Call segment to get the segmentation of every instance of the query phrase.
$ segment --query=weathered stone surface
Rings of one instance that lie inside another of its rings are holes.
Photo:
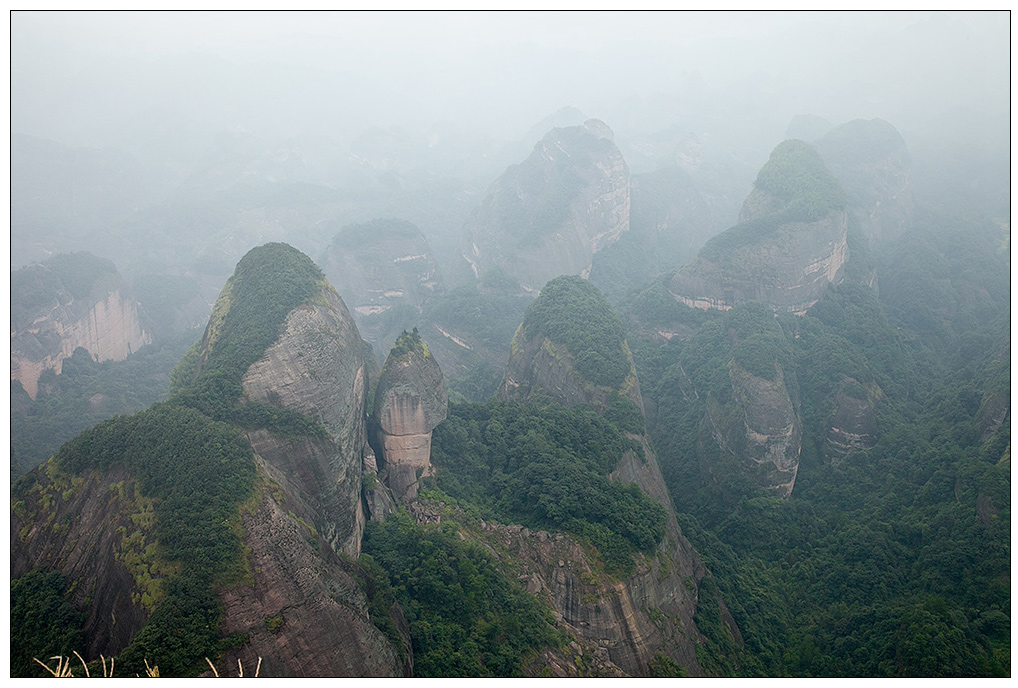
[[[776,363],[777,375],[774,381],[751,375],[733,361],[728,368],[732,389],[731,408],[712,399],[707,406],[707,421],[710,435],[723,454],[731,458],[754,483],[783,497],[789,496],[793,489],[798,467],[802,434],[800,418],[785,385],[781,368]],[[717,467],[705,466],[708,472],[713,473]],[[735,418],[734,422],[725,423],[724,418]]]
[[[137,304],[122,294],[119,277],[106,277],[95,284],[88,298],[75,299],[62,288],[52,301],[37,311],[31,319],[22,326],[12,322],[11,351],[11,379],[19,381],[31,397],[36,398],[38,376],[46,369],[52,369],[60,374],[63,360],[70,357],[76,348],[83,347],[98,361],[125,359],[129,354],[152,341],[152,336],[141,326]]]
[[[829,285],[841,283],[848,258],[847,231],[847,214],[843,211],[836,211],[815,222],[795,222],[784,224],[764,240],[736,248],[720,259],[712,260],[700,255],[693,262],[677,271],[668,283],[669,292],[678,300],[694,308],[728,310],[738,304],[753,301],[763,302],[778,310],[801,314],[818,301]],[[766,197],[750,195],[747,202],[749,216],[767,210],[755,205],[758,201],[765,205]]]
[[[828,460],[836,462],[852,453],[875,446],[878,436],[878,428],[875,410],[875,403],[882,395],[878,387],[872,385],[872,398],[868,394],[866,399],[859,399],[840,390],[835,397],[835,411],[828,430],[826,441],[826,455]]]
[[[529,590],[548,601],[555,610],[558,625],[576,636],[584,647],[604,647],[609,662],[631,676],[647,676],[649,661],[659,652],[671,656],[693,676],[704,675],[694,655],[698,632],[692,618],[696,608],[696,583],[707,573],[705,568],[681,534],[677,537],[670,527],[665,543],[653,557],[640,556],[634,573],[623,581],[613,581],[599,576],[580,545],[567,535],[532,532],[519,526],[483,523],[485,539],[493,537],[521,570]],[[648,608],[658,609],[662,614],[656,623],[649,617]],[[602,671],[614,673],[606,663],[602,663]],[[563,675],[569,675],[568,667],[562,666]]]
[[[301,489],[318,500],[321,508],[314,523],[333,546],[354,556],[358,554],[365,519],[361,499],[362,454],[366,441],[366,372],[363,343],[345,305],[333,289],[326,284],[311,304],[294,309],[286,318],[280,337],[243,376],[243,387],[248,399],[300,411],[320,422],[328,432],[329,442],[283,441],[261,431],[251,435],[256,451],[278,466],[284,466],[302,476]]]
[[[344,563],[317,534],[286,511],[295,507],[288,499],[284,508],[266,494],[257,509],[242,518],[249,563],[254,571],[252,584],[235,587],[223,594],[224,611],[221,624],[224,633],[245,633],[247,641],[241,649],[230,652],[218,663],[220,676],[237,676],[237,659],[241,660],[248,676],[262,657],[261,675],[277,677],[371,677],[400,676],[403,672],[394,648],[369,619],[367,601],[350,572],[350,565]]]
[[[536,146],[525,162],[510,167],[489,189],[483,201],[467,225],[467,238],[460,253],[477,278],[493,267],[498,267],[519,281],[525,289],[536,292],[549,280],[561,274],[589,275],[593,255],[616,240],[629,229],[630,187],[628,167],[614,142],[611,130],[600,120],[588,120],[583,126],[552,129]]]
[[[528,339],[521,325],[514,337],[504,376],[496,395],[499,400],[524,401],[534,395],[544,395],[565,406],[588,404],[602,409],[606,406],[611,395],[618,393],[643,408],[639,385],[631,355],[626,346],[626,351],[630,364],[630,373],[619,390],[595,384],[583,378],[575,369],[571,355],[563,345],[554,343],[542,334]]]
[[[412,335],[405,333],[398,338],[384,365],[375,396],[374,419],[378,427],[378,443],[385,466],[382,477],[397,499],[402,501],[415,498],[418,490],[417,481],[419,477],[433,473],[430,457],[432,430],[447,417],[448,403],[442,371],[437,362],[415,331]]]

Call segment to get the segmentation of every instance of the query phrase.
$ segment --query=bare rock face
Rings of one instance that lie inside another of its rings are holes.
[[[90,470],[77,477],[58,471],[51,461],[34,470],[35,483],[29,494],[14,498],[11,511],[11,578],[17,578],[40,568],[59,571],[69,580],[78,582],[69,596],[72,604],[86,612],[84,631],[88,646],[77,649],[84,657],[112,656],[124,649],[147,622],[163,579],[171,571],[148,565],[143,550],[154,542],[150,528],[153,518],[151,501],[138,496],[135,480],[123,470],[114,468],[101,474]]]
[[[760,487],[774,491],[778,496],[787,497],[792,493],[798,468],[802,434],[801,423],[783,380],[783,374],[778,364],[776,379],[770,380],[752,375],[733,362],[729,368],[735,412],[741,423],[727,431],[716,420],[720,409],[708,410],[708,416],[715,433],[715,439],[724,451],[733,453],[745,473]]]
[[[250,676],[261,657],[261,675],[279,677],[390,677],[403,675],[399,659],[391,644],[369,619],[366,599],[351,574],[351,564],[343,562],[320,535],[305,524],[312,511],[305,511],[291,497],[301,491],[288,489],[286,477],[260,458],[261,470],[282,480],[285,507],[267,492],[256,508],[243,515],[244,540],[253,576],[249,583],[227,590],[222,597],[224,608],[221,626],[224,633],[245,633],[247,640],[243,647],[227,654],[220,662],[219,676],[236,676],[238,659]],[[304,518],[291,515],[295,508]]]
[[[753,301],[764,302],[779,310],[801,314],[818,301],[829,285],[841,283],[848,258],[847,231],[847,215],[843,212],[836,212],[816,222],[795,222],[783,224],[770,236],[768,241],[742,246],[722,256],[701,253],[694,262],[676,272],[667,287],[676,299],[694,308],[728,310],[738,304]],[[727,231],[740,230],[739,226]]]
[[[442,371],[415,329],[413,333],[403,333],[397,340],[384,365],[375,396],[374,418],[378,426],[378,438],[384,464],[384,480],[398,500],[407,501],[417,496],[419,478],[433,473],[430,457],[432,430],[447,417],[448,403]]]
[[[501,400],[525,401],[535,395],[547,396],[566,407],[587,404],[602,409],[606,407],[612,395],[620,394],[642,408],[642,400],[634,363],[627,345],[625,351],[630,365],[629,372],[620,388],[596,384],[584,378],[575,368],[573,356],[565,346],[540,333],[536,336],[527,337],[521,324],[514,337],[504,375],[496,396]]]
[[[818,301],[829,285],[841,283],[849,255],[847,239],[848,215],[845,209],[844,193],[814,149],[802,141],[790,140],[778,146],[759,173],[754,189],[744,203],[738,224],[707,242],[694,261],[676,272],[668,283],[668,290],[678,300],[694,308],[728,310],[741,303],[760,301],[779,311],[801,314]]]
[[[703,676],[695,654],[696,639],[700,636],[693,620],[697,604],[696,584],[706,573],[706,569],[683,536],[669,526],[666,541],[653,557],[640,556],[633,574],[623,581],[614,581],[600,576],[580,545],[567,535],[531,531],[520,526],[481,522],[487,538],[493,538],[521,570],[520,579],[530,593],[546,600],[554,608],[558,625],[573,634],[583,646],[600,648],[606,653],[600,674],[611,675],[611,665],[631,676],[646,676],[650,659],[660,652],[672,657],[692,675]],[[661,613],[652,618],[648,611],[651,607]],[[561,668],[562,675],[570,675],[568,668]]]
[[[529,158],[521,164],[512,166],[490,187],[481,205],[467,224],[467,239],[460,253],[477,278],[497,266],[519,281],[525,290],[536,292],[550,279],[562,274],[587,276],[590,272],[593,255],[615,241],[629,229],[630,201],[629,169],[613,140],[612,131],[600,120],[589,120],[582,126],[552,129],[535,147]]]
[[[84,254],[72,254],[21,269],[12,275],[11,380],[18,380],[34,400],[39,376],[46,368],[61,372],[63,360],[70,357],[76,348],[83,347],[98,361],[111,360],[119,361],[152,341],[151,334],[142,327],[136,302],[124,294],[123,284],[112,263]]]
[[[358,556],[365,521],[361,500],[362,452],[367,443],[365,412],[367,377],[363,344],[352,318],[335,290],[326,283],[312,303],[293,310],[287,315],[281,336],[245,374],[242,381],[245,394],[251,400],[296,410],[319,421],[328,433],[328,442],[284,441],[265,432],[252,434],[252,446],[275,465],[300,477],[299,488],[319,503],[315,525],[332,546],[353,556]]]
[[[853,120],[830,131],[814,145],[827,167],[845,190],[850,215],[870,242],[892,239],[898,236],[911,224],[914,208],[912,193],[912,159],[904,140],[892,125],[882,120]]]
[[[882,396],[880,389],[874,383],[867,390],[850,378],[835,397],[835,411],[827,433],[826,457],[828,461],[836,462],[853,453],[874,446],[878,438],[878,428],[874,405]],[[859,391],[846,390],[848,384]]]
[[[345,227],[336,236],[326,251],[321,262],[323,272],[350,305],[362,336],[374,344],[380,343],[387,333],[382,332],[383,320],[378,316],[394,308],[405,307],[419,311],[431,298],[445,291],[430,247],[425,237],[415,225],[401,220],[375,220],[369,223]]]

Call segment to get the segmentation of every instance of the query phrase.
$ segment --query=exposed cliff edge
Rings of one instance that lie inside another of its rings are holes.
[[[121,659],[126,670],[145,658],[162,666],[165,675],[188,675],[208,669],[202,656],[242,659],[248,669],[262,656],[262,676],[402,676],[405,665],[392,645],[368,618],[366,599],[355,580],[356,566],[341,555],[358,556],[364,523],[360,484],[366,444],[367,369],[364,344],[341,299],[307,257],[286,245],[272,244],[249,251],[223,290],[201,342],[180,362],[174,398],[141,413],[109,420],[69,442],[55,457],[27,477],[12,508],[12,556],[14,576],[38,567],[59,570],[77,584],[77,602],[101,619],[86,630],[89,650]]]
[[[835,396],[835,410],[828,428],[825,456],[828,461],[837,462],[852,453],[872,447],[876,444],[878,436],[878,425],[875,410],[876,403],[884,396],[875,382],[865,387],[849,377],[842,385]]]
[[[843,192],[814,149],[802,141],[790,140],[779,145],[761,170],[740,214],[740,223],[708,241],[693,262],[677,271],[668,283],[668,289],[676,299],[694,308],[726,310],[749,301],[761,301],[776,310],[801,314],[818,301],[829,285],[841,283],[849,254],[847,237],[848,219]]]
[[[39,376],[47,368],[60,373],[63,360],[70,357],[76,348],[83,347],[98,361],[125,359],[129,354],[152,341],[151,334],[142,327],[136,302],[126,295],[122,279],[112,263],[83,252],[57,256],[42,263],[28,266],[12,274],[12,292],[17,298],[12,302],[11,379],[18,380],[34,400]]]
[[[489,189],[481,204],[467,224],[467,236],[461,254],[477,278],[496,266],[518,280],[525,289],[535,292],[547,281],[561,274],[588,275],[593,255],[615,241],[629,229],[630,203],[630,184],[628,167],[614,142],[611,130],[600,120],[589,120],[582,126],[554,129],[543,138],[524,162],[510,167]]]
[[[708,402],[707,419],[711,435],[723,452],[731,454],[745,474],[758,486],[775,492],[778,496],[787,497],[792,493],[798,469],[802,435],[801,422],[785,385],[781,368],[777,364],[775,379],[767,379],[751,374],[733,361],[728,368],[732,387],[732,401],[728,408],[720,408],[716,401]],[[737,418],[736,427],[726,427],[721,418]],[[718,470],[716,466],[708,470]]]
[[[565,406],[588,404],[603,411],[615,398],[623,398],[636,405],[642,413],[642,402],[634,364],[624,337],[622,325],[596,287],[575,276],[561,276],[546,284],[539,298],[528,308],[524,321],[516,332],[497,397],[502,400],[523,401],[541,394]]]
[[[398,500],[405,502],[416,498],[419,487],[419,478],[433,474],[430,458],[432,430],[447,417],[448,403],[442,370],[415,329],[412,333],[405,332],[397,339],[384,364],[375,395],[373,417],[377,427],[377,447],[381,449],[382,467],[379,475]]]
[[[598,640],[607,645],[610,659],[630,675],[646,675],[649,661],[660,651],[676,660],[693,675],[702,675],[695,652],[698,635],[693,618],[697,604],[696,584],[708,572],[679,527],[657,459],[644,434],[643,406],[632,357],[625,342],[621,324],[597,289],[577,276],[563,276],[549,283],[527,313],[514,342],[498,398],[520,402],[544,397],[564,406],[590,405],[618,423],[630,438],[639,442],[641,451],[628,450],[608,478],[623,485],[633,483],[666,510],[666,534],[653,556],[641,556],[636,570],[624,580],[612,585],[590,585],[583,573],[590,568],[578,546],[567,556],[552,555],[557,545],[519,542],[517,551],[539,575],[537,579],[570,629],[581,638]],[[651,619],[650,609],[658,609],[662,616]]]
[[[250,432],[249,437],[256,452],[291,477],[297,487],[317,503],[315,526],[336,550],[357,556],[364,525],[364,516],[360,501],[362,456],[366,441],[365,411],[367,378],[363,354],[364,348],[353,320],[339,296],[326,282],[311,302],[291,311],[287,316],[280,337],[244,375],[242,382],[245,395],[251,400],[294,410],[317,420],[327,431],[329,441],[284,441],[263,430]]]

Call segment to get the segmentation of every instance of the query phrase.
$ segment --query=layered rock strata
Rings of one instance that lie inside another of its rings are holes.
[[[296,486],[317,503],[315,525],[332,546],[353,556],[358,556],[365,519],[361,501],[362,454],[367,444],[365,405],[367,393],[367,376],[363,344],[353,320],[339,295],[326,282],[311,303],[295,309],[287,315],[280,337],[243,376],[243,390],[248,399],[295,410],[318,421],[328,432],[328,440],[323,442],[304,439],[284,440],[262,430],[248,434],[255,451],[294,479]]]
[[[384,463],[383,480],[399,501],[409,501],[417,496],[420,478],[434,473],[430,459],[432,430],[447,417],[448,405],[443,374],[437,362],[415,331],[411,333],[404,332],[397,340],[384,365],[375,396],[374,418],[378,428],[378,442]]]
[[[843,192],[814,149],[802,141],[788,140],[778,146],[759,173],[754,189],[744,201],[738,224],[708,241],[694,261],[676,272],[666,285],[674,298],[694,308],[728,310],[739,304],[755,301],[764,303],[776,311],[802,314],[818,301],[830,285],[841,283],[849,256],[848,239],[848,221]]]
[[[838,391],[835,397],[835,411],[829,426],[826,439],[826,458],[835,463],[855,452],[869,448],[875,445],[878,438],[878,427],[875,409],[876,402],[883,396],[878,387],[874,384],[870,390],[863,390],[863,394],[847,394],[844,388]]]
[[[724,428],[718,418],[726,413],[708,403],[708,419],[714,439],[724,452],[732,454],[743,470],[758,486],[771,491],[782,497],[787,497],[792,493],[798,469],[802,435],[801,421],[785,385],[780,365],[776,365],[777,375],[773,381],[752,375],[733,362],[729,368],[733,402],[738,423],[735,428]]]
[[[847,239],[847,215],[842,210],[814,222],[792,222],[783,224],[764,242],[747,244],[718,257],[706,257],[702,254],[692,263],[676,272],[668,284],[668,289],[676,299],[694,308],[728,310],[741,303],[759,301],[786,312],[802,314],[818,301],[829,285],[841,283],[849,253]],[[728,232],[741,230],[738,225]]]

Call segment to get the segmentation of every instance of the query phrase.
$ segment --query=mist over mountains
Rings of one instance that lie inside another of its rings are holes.
[[[118,674],[207,675],[258,666],[262,676],[1010,676],[1010,14],[1001,12],[11,13],[11,426],[12,676],[45,675],[34,659],[81,652],[95,676],[99,657],[117,656]]]

